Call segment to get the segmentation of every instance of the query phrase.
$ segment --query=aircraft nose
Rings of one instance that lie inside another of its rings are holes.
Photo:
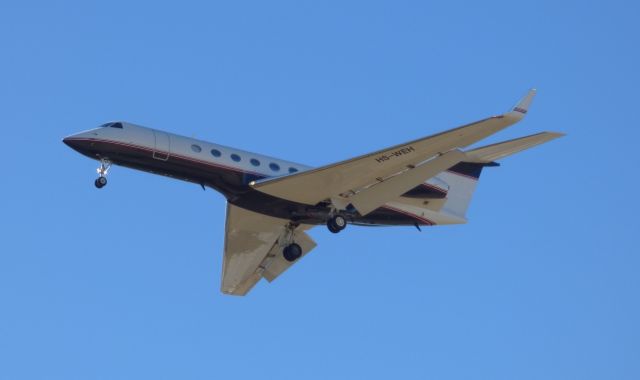
[[[82,132],[72,135],[68,136],[62,139],[62,142],[66,145],[75,150],[82,153],[87,147],[91,145],[91,138],[94,137],[92,133],[88,132]]]
[[[79,142],[77,137],[73,136],[70,136],[63,138],[62,142],[68,146],[73,149],[77,149],[79,145]]]

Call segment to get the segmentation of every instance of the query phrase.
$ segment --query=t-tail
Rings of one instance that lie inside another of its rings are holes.
[[[565,134],[553,132],[540,133],[473,149],[465,152],[468,159],[439,174],[438,179],[446,183],[449,187],[445,202],[440,212],[466,220],[465,217],[482,171],[487,166],[500,166],[496,161],[522,151],[563,136]],[[535,94],[535,90],[533,88],[508,114],[522,118],[527,112]]]
[[[461,162],[448,170],[439,174],[437,178],[448,185],[448,191],[446,197],[446,201],[443,206],[441,212],[466,220],[465,216],[476,188],[482,171],[485,166],[499,166],[495,163]]]

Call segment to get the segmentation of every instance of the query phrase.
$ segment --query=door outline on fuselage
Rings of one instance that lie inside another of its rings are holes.
[[[167,161],[170,155],[170,137],[167,133],[157,130],[153,130],[155,143],[154,142],[153,158],[159,160],[163,161]]]

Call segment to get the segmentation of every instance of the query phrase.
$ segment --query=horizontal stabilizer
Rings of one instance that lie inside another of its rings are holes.
[[[553,132],[544,132],[511,140],[486,146],[468,151],[465,152],[469,158],[467,161],[472,162],[491,162],[511,155],[544,143],[563,136],[565,134]]]

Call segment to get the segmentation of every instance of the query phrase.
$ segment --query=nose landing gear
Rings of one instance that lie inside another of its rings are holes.
[[[100,166],[97,170],[97,172],[99,176],[94,182],[95,187],[99,189],[107,185],[107,178],[106,178],[108,171],[111,166],[111,162],[107,159],[104,158],[100,159]]]

